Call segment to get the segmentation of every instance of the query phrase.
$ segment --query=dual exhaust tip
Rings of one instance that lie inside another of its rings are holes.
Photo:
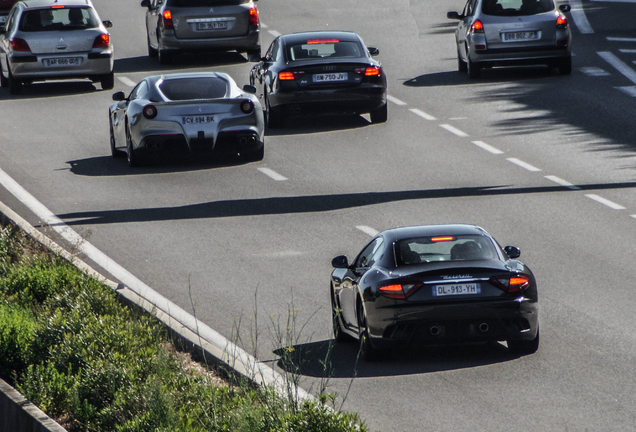
[[[434,325],[430,327],[429,331],[432,336],[438,336],[442,333],[442,329],[440,326]],[[478,325],[478,328],[481,333],[485,333],[489,331],[489,326],[487,323],[483,322]]]
[[[243,136],[239,138],[239,144],[241,145],[245,145],[249,143],[252,144],[256,142],[256,138],[255,136],[251,136],[247,137],[248,136]]]

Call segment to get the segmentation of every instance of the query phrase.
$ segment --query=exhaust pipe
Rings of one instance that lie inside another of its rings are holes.
[[[486,323],[481,323],[478,327],[481,332],[484,333],[488,332],[489,328],[489,325]]]
[[[248,141],[246,137],[243,137],[239,138],[239,144],[243,145],[247,144],[247,140]]]
[[[434,326],[430,327],[430,334],[434,336],[438,336],[441,332],[441,328],[438,326]]]

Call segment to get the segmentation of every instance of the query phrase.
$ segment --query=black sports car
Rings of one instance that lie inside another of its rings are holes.
[[[387,122],[386,77],[381,64],[371,57],[379,54],[378,48],[367,48],[361,38],[353,32],[305,32],[278,36],[274,41],[261,62],[254,66],[250,73],[250,83],[258,88],[257,94],[266,113],[266,121],[269,128],[282,127],[283,120],[288,117],[316,114],[335,114],[346,113],[357,114],[370,113],[372,123]]]
[[[396,345],[433,344],[484,341],[506,341],[510,350],[520,354],[536,353],[539,343],[538,304],[537,286],[534,275],[528,267],[517,259],[521,251],[512,245],[502,248],[483,228],[473,225],[455,224],[406,227],[382,231],[366,245],[351,264],[345,255],[332,259],[331,294],[335,339],[340,341],[350,338],[359,339],[364,360],[375,360],[382,350]]]

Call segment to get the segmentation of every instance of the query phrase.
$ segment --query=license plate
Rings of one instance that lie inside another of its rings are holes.
[[[480,294],[481,291],[479,283],[468,283],[466,284],[453,284],[437,285],[432,287],[432,292],[433,296],[442,296],[463,295]]]
[[[50,67],[75,66],[81,65],[82,61],[82,57],[77,57],[75,58],[60,58],[44,59],[45,66]]]
[[[205,22],[197,23],[196,26],[197,30],[223,30],[228,29],[228,22],[224,21],[220,21],[218,22]]]
[[[524,32],[513,32],[503,33],[503,37],[504,41],[509,41],[530,40],[537,39],[538,33],[534,31],[528,31]]]
[[[313,81],[316,82],[328,82],[345,81],[349,78],[347,73],[329,73],[327,74],[317,74],[313,75]]]
[[[211,123],[215,121],[214,116],[208,115],[204,116],[186,116],[182,117],[182,123],[183,125],[192,124],[198,124]]]

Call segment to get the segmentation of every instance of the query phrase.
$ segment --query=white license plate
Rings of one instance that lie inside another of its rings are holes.
[[[44,63],[46,67],[55,67],[72,66],[76,66],[81,65],[82,61],[82,57],[75,57],[73,58],[60,58],[44,59]]]
[[[504,41],[513,41],[528,40],[532,40],[537,39],[538,33],[534,31],[526,31],[524,32],[513,32],[503,33],[503,37]]]
[[[224,21],[220,21],[218,22],[205,22],[197,23],[196,26],[197,30],[223,30],[228,29],[228,22]]]
[[[432,292],[433,296],[444,296],[461,295],[480,294],[481,290],[479,283],[467,283],[465,284],[453,284],[437,285],[432,287]]]
[[[316,82],[328,82],[345,81],[349,78],[347,73],[329,73],[327,74],[317,74],[313,75],[313,81]]]
[[[208,115],[204,116],[186,116],[182,117],[182,123],[183,125],[192,124],[198,124],[211,123],[215,121],[214,116]]]

